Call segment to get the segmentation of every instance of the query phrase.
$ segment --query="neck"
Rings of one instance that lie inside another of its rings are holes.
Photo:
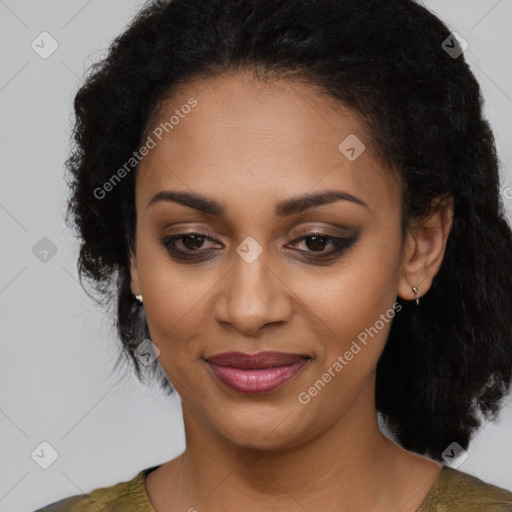
[[[175,491],[172,502],[180,505],[177,509],[206,511],[210,510],[281,511],[285,505],[286,510],[339,510],[364,511],[393,509],[400,491],[397,483],[408,477],[400,471],[400,463],[406,456],[419,457],[408,453],[383,435],[379,428],[373,400],[361,396],[357,404],[326,430],[319,432],[312,438],[293,448],[269,450],[242,449],[200,421],[184,404],[183,410],[187,443],[187,449],[179,458],[172,480]],[[411,496],[403,496],[403,504],[407,503]]]

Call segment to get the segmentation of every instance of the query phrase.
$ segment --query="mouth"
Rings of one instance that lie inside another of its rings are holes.
[[[257,394],[271,391],[280,387],[297,375],[303,367],[307,364],[311,357],[303,354],[295,354],[276,352],[261,352],[253,355],[236,352],[229,352],[213,356],[206,359],[215,376],[224,384],[237,391],[243,393]]]

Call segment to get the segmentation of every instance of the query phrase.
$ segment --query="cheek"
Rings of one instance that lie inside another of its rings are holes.
[[[198,278],[198,269],[192,265],[179,265],[171,260],[167,253],[155,244],[141,237],[138,261],[139,278],[144,294],[144,308],[152,340],[160,350],[159,360],[166,371],[169,365],[180,367],[188,360],[199,358],[204,347],[199,344],[198,333],[200,333],[208,314],[207,308],[208,292],[215,284],[204,272],[205,278]]]
[[[309,293],[308,302],[325,326],[329,328],[326,332],[327,340],[332,340],[324,343],[326,359],[323,363],[329,366],[335,362],[337,357],[347,354],[347,359],[351,357],[350,366],[364,366],[370,369],[375,366],[386,341],[395,312],[394,307],[399,279],[399,244],[376,238],[372,244],[364,242],[347,262],[338,273],[333,273],[331,279],[325,279],[314,294]]]
[[[322,281],[322,285],[314,295],[309,295],[309,304],[321,319],[323,325],[328,327],[316,338],[321,340],[321,350],[314,374],[300,389],[299,401],[309,400],[311,409],[318,418],[322,417],[327,421],[334,420],[341,410],[345,410],[360,393],[363,387],[372,377],[385,344],[394,318],[400,309],[395,308],[397,279],[397,264],[394,250],[386,252],[377,250],[381,257],[376,259],[374,250],[360,251],[356,264],[349,264],[334,277]],[[330,403],[329,407],[322,407],[326,403]]]

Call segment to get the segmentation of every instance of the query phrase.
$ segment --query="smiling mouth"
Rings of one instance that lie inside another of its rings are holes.
[[[269,392],[282,386],[300,372],[303,367],[307,364],[311,357],[303,354],[295,354],[276,352],[263,352],[252,355],[238,352],[230,352],[213,356],[206,359],[215,376],[224,384],[238,392],[254,394]]]

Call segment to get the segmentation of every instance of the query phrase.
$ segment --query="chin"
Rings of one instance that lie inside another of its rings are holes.
[[[210,418],[211,426],[218,431],[220,435],[238,446],[258,450],[274,450],[290,448],[299,445],[314,436],[313,427],[315,423],[313,416],[308,422],[309,413],[306,415],[304,409],[298,407],[291,412],[291,407],[275,406],[266,405],[259,408],[256,404],[252,403],[244,407],[237,404],[230,411],[228,407],[218,407],[223,413],[221,418]]]

